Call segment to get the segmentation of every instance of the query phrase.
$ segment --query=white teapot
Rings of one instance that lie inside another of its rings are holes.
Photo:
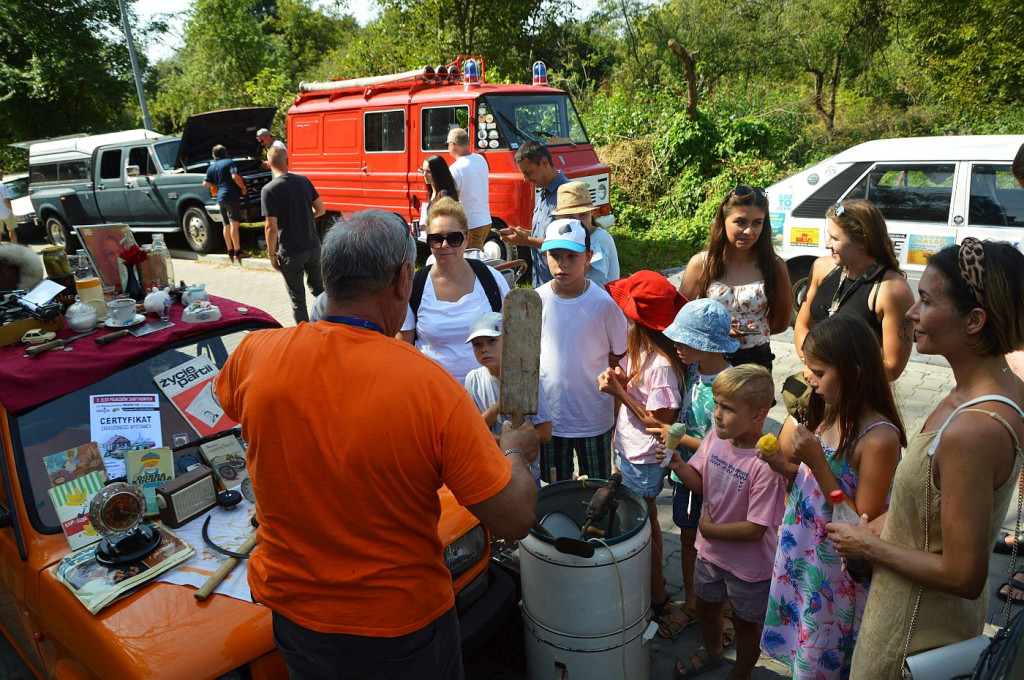
[[[186,287],[182,295],[182,304],[188,306],[194,302],[201,300],[208,300],[208,296],[205,288],[205,284],[199,284]]]

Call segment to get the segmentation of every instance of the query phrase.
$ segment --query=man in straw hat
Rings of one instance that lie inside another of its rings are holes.
[[[601,286],[620,278],[620,273],[616,247],[612,236],[605,230],[594,222],[593,217],[594,208],[587,185],[578,181],[571,181],[559,186],[557,190],[557,207],[551,214],[555,216],[577,219],[582,223],[590,235],[591,247],[593,254],[586,277]]]

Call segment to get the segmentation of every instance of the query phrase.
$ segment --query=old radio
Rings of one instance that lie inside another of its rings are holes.
[[[198,465],[187,472],[167,482],[156,489],[156,498],[161,522],[171,528],[177,528],[215,506],[217,502],[217,495],[213,470],[203,465]]]

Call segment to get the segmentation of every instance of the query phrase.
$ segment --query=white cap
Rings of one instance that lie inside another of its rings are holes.
[[[502,333],[502,315],[497,312],[490,311],[479,315],[472,323],[466,343],[470,343],[474,338],[481,337],[500,337]]]
[[[581,221],[577,219],[559,219],[551,222],[545,232],[545,237],[540,251],[544,252],[555,249],[565,249],[576,252],[584,252],[587,248],[587,233]]]

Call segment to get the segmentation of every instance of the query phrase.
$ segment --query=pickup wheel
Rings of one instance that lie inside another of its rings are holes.
[[[193,251],[200,254],[209,254],[219,242],[218,236],[212,227],[212,222],[204,209],[198,206],[191,206],[185,210],[181,221],[182,231],[188,244]]]
[[[791,317],[791,327],[795,327],[795,322],[800,309],[806,298],[813,260],[796,263],[790,265],[789,272],[793,297],[793,311]]]
[[[53,245],[65,247],[77,241],[71,229],[66,225],[62,219],[55,215],[48,215],[44,222],[45,234],[46,239]]]

